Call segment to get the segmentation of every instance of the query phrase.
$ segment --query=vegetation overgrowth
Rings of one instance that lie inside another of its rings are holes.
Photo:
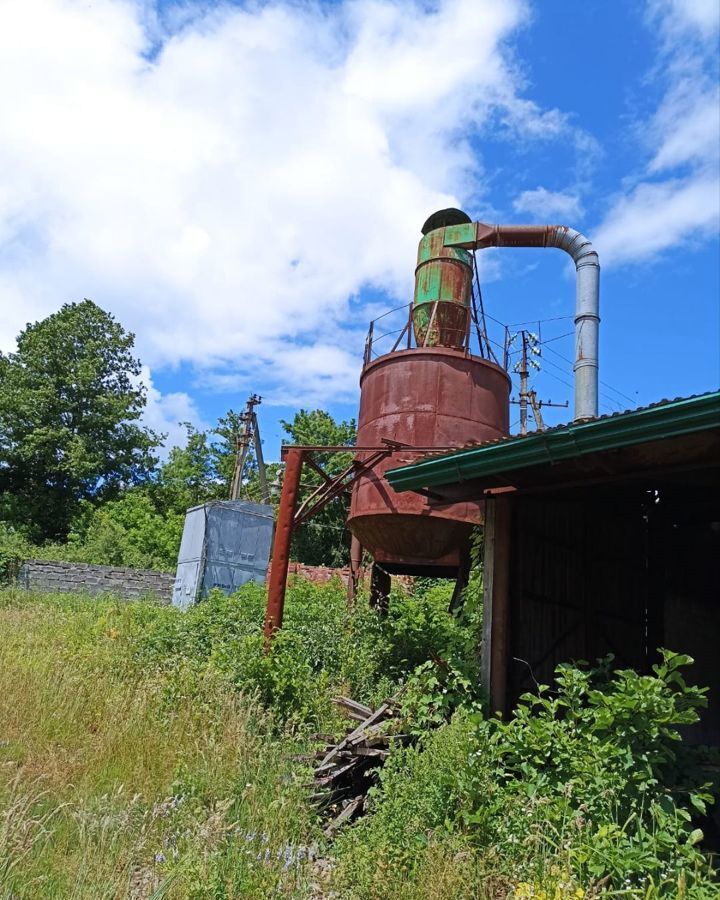
[[[239,414],[231,409],[205,432],[186,423],[182,446],[166,446],[165,458],[160,460],[160,447],[168,436],[156,433],[141,423],[149,392],[142,381],[143,367],[133,353],[134,335],[91,300],[68,304],[42,321],[30,324],[18,335],[16,352],[0,355],[0,583],[23,558],[39,558],[174,571],[186,509],[201,503],[228,498],[236,462],[238,439],[244,427]],[[345,527],[348,499],[342,496],[297,530],[293,540],[293,557],[306,564],[338,566],[347,563],[349,540]],[[280,421],[287,442],[317,445],[352,445],[355,441],[355,421],[336,422],[327,411],[299,409],[291,421]],[[246,457],[241,480],[243,499],[265,501],[253,450]],[[351,458],[347,453],[317,453],[315,461],[330,477],[344,470]],[[301,490],[304,495],[320,484],[321,474],[306,467]],[[284,465],[268,463],[266,480],[276,487]],[[270,504],[277,504],[278,490],[272,490]]]
[[[134,603],[5,591],[0,597],[0,896],[8,898],[260,898],[278,896],[301,898],[578,898],[594,896],[712,898],[719,890],[697,823],[714,789],[679,737],[679,727],[690,728],[705,700],[703,690],[685,684],[681,672],[689,660],[668,652],[652,677],[600,667],[561,667],[556,684],[522,700],[514,717],[506,722],[484,716],[476,672],[481,612],[470,603],[459,617],[448,615],[449,586],[426,584],[394,596],[387,619],[379,619],[362,601],[348,613],[340,583],[321,586],[298,580],[290,587],[284,628],[267,657],[262,654],[263,589],[251,584],[231,598],[215,596],[184,614],[148,601]],[[339,733],[345,725],[330,699],[340,692],[369,703],[399,693],[417,744],[393,750],[373,795],[371,813],[327,846],[309,800],[308,765],[297,758],[310,748],[312,731]]]

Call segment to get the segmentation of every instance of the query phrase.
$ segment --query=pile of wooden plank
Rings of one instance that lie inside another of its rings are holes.
[[[338,697],[333,700],[350,718],[359,723],[338,743],[328,743],[314,755],[319,762],[314,771],[314,785],[316,789],[313,798],[318,804],[327,820],[325,831],[326,836],[332,838],[343,824],[352,821],[367,808],[367,791],[377,780],[378,771],[389,754],[391,742],[406,742],[410,736],[396,733],[400,724],[398,703],[393,700],[386,701],[374,711],[369,707],[345,697]],[[320,739],[326,736],[316,736]]]

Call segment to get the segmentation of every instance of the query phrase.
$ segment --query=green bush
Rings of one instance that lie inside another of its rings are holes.
[[[272,712],[278,723],[311,728],[333,728],[339,721],[329,700],[338,693],[374,705],[397,691],[417,665],[453,656],[463,646],[463,624],[448,613],[446,597],[429,595],[418,598],[399,590],[392,595],[388,617],[379,617],[363,599],[348,611],[344,588],[338,581],[320,585],[301,579],[291,580],[286,599],[284,623],[268,654],[264,655],[262,630],[265,607],[265,587],[247,584],[230,598],[217,593],[183,613],[172,608],[148,610],[148,606],[136,605],[118,612],[123,617],[128,665],[144,672],[155,670],[178,672],[173,682],[181,694],[192,690],[193,679],[209,667],[223,674],[240,691],[254,693]]]
[[[703,813],[712,798],[701,773],[682,743],[678,728],[692,726],[705,702],[705,689],[688,686],[679,671],[692,660],[664,650],[663,660],[649,677],[628,669],[609,673],[608,661],[594,670],[567,665],[558,667],[555,685],[524,696],[508,722],[461,710],[452,721],[425,737],[417,748],[396,752],[383,771],[381,788],[375,796],[374,815],[344,835],[338,843],[341,883],[354,872],[365,873],[354,885],[352,896],[378,896],[373,859],[384,859],[390,869],[403,870],[412,881],[433,846],[471,847],[479,883],[505,877],[520,897],[582,897],[586,891],[603,889],[637,897],[681,896],[705,898],[717,897],[717,877],[699,846],[704,835],[693,823],[693,814]]]

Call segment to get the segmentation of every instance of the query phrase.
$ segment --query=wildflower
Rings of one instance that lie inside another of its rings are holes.
[[[155,862],[159,864],[164,862],[165,860],[165,855],[161,852],[160,852],[155,855]]]

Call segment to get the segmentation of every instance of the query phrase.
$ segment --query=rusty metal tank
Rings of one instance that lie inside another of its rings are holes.
[[[373,360],[372,325],[369,333],[364,368],[360,379],[361,393],[357,441],[358,447],[379,447],[388,439],[410,447],[453,448],[495,439],[508,434],[510,379],[503,367],[469,351],[474,258],[466,250],[444,247],[445,228],[472,221],[462,210],[446,209],[433,214],[424,224],[418,250],[414,296],[406,329],[390,351]],[[397,451],[364,473],[354,485],[347,527],[387,572],[444,576],[458,575],[473,527],[483,522],[483,502],[461,502],[439,505],[414,492],[396,493],[383,478],[384,471],[418,460],[418,454]],[[408,335],[406,349],[397,350],[404,333]],[[369,454],[358,453],[355,458],[361,460]]]
[[[367,364],[361,375],[361,393],[357,446],[379,446],[385,438],[415,447],[454,447],[495,439],[508,434],[510,379],[504,369],[494,363],[461,350],[445,347],[411,349],[387,354]],[[397,451],[356,482],[352,496],[348,527],[361,543],[388,572],[445,576],[456,575],[473,526],[483,523],[483,502],[463,502],[433,507],[427,498],[412,492],[396,493],[383,478],[385,470],[418,460],[418,455]]]

